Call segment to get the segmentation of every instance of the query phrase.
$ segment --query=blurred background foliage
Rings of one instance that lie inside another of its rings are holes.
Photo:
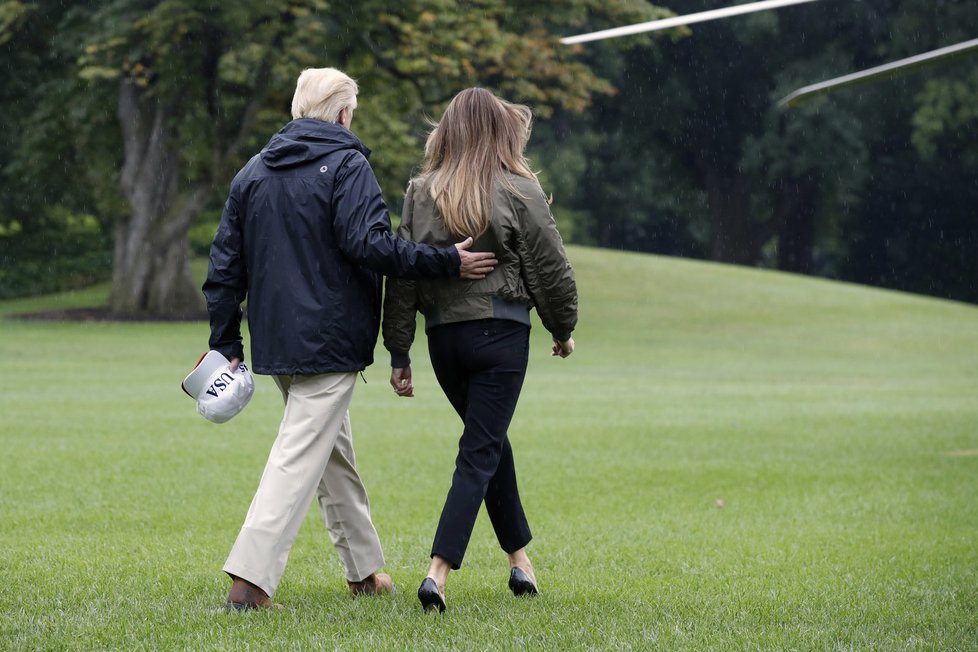
[[[305,67],[336,66],[360,81],[360,103],[353,129],[374,152],[371,162],[395,214],[429,125],[456,91],[476,84],[532,106],[537,116],[529,153],[540,174],[565,240],[577,243],[723,261],[830,277],[978,302],[976,243],[978,80],[974,58],[843,91],[784,112],[775,103],[794,88],[971,38],[967,27],[978,23],[978,4],[967,0],[832,0],[659,33],[567,47],[557,37],[667,16],[670,11],[638,0],[542,2],[420,0],[343,2],[284,0],[203,3],[186,0],[108,0],[86,3],[0,1],[0,253],[0,298],[37,293],[112,278],[111,309],[118,314],[164,315],[200,311],[200,295],[186,270],[189,257],[205,254],[233,173],[287,121],[295,78]],[[716,0],[692,0],[672,5],[681,14],[718,7]]]

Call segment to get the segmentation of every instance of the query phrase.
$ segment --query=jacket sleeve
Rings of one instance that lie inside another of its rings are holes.
[[[457,249],[453,246],[441,249],[400,239],[392,231],[388,212],[378,183],[365,157],[358,152],[347,159],[337,172],[332,200],[334,237],[341,251],[353,261],[381,274],[405,278],[436,278],[455,277],[459,276],[460,260]]]
[[[578,297],[574,273],[567,257],[563,244],[542,189],[538,186],[528,192],[526,199],[515,198],[521,221],[521,229],[517,249],[520,259],[523,279],[542,323],[556,340],[565,341],[570,338],[578,320]]]
[[[245,298],[248,284],[247,268],[242,249],[243,243],[237,202],[233,188],[225,205],[220,223],[211,246],[207,277],[202,289],[206,299],[210,319],[211,333],[208,347],[219,352],[229,359],[235,358],[244,359],[240,326],[242,317],[241,304]]]
[[[401,278],[396,278],[388,276],[385,283],[382,330],[385,348],[391,353],[391,368],[402,368],[410,366],[411,362],[409,352],[415,338],[416,326],[416,315],[419,305],[417,298],[415,281]],[[400,225],[397,234],[399,238],[410,241],[412,237],[411,228],[414,204],[413,195],[414,189],[413,184],[409,184],[406,196]]]

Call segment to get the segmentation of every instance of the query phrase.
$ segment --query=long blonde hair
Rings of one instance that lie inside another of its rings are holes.
[[[506,176],[506,172],[530,179],[537,180],[524,155],[532,124],[532,112],[527,106],[506,102],[485,89],[471,88],[459,92],[452,100],[427,139],[421,176],[427,179],[431,195],[446,226],[453,235],[477,237],[486,231],[491,221],[493,188],[500,182],[515,194],[520,195]]]

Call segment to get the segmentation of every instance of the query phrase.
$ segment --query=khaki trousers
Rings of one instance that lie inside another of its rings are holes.
[[[285,399],[285,413],[259,485],[239,534],[223,569],[228,574],[247,580],[273,596],[284,571],[290,550],[304,519],[313,496],[317,497],[325,524],[349,581],[361,581],[385,565],[379,538],[371,520],[367,494],[356,469],[348,409],[356,379],[356,373],[305,376],[273,376]]]

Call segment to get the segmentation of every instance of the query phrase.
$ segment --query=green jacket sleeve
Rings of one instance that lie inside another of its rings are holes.
[[[415,281],[387,276],[385,283],[382,329],[384,345],[391,355],[391,368],[402,368],[410,366],[409,352],[415,338],[416,322],[416,313],[418,309]],[[412,182],[408,187],[404,202],[403,212],[397,234],[401,239],[412,240],[411,225],[413,210],[413,197],[414,187]]]
[[[566,254],[562,240],[542,190],[537,185],[524,199],[517,198],[517,208],[521,221],[521,234],[517,246],[524,282],[544,327],[559,341],[565,341],[570,338],[578,320],[578,297],[574,273]]]

